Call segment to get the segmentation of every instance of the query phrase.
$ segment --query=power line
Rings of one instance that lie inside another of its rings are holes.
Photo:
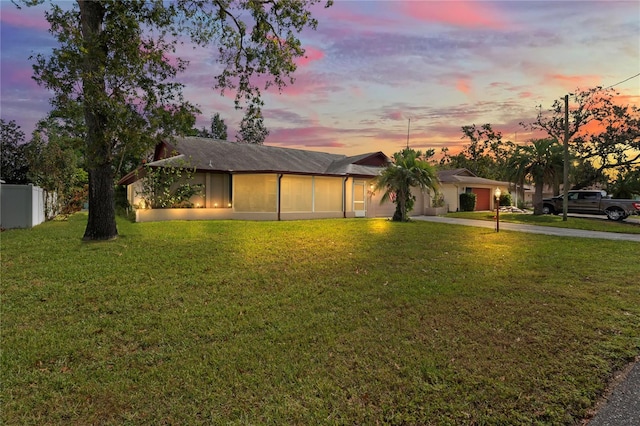
[[[639,76],[640,76],[640,73],[637,74],[632,76],[626,79],[614,84],[607,87],[604,89],[608,89],[616,86],[630,80]]]

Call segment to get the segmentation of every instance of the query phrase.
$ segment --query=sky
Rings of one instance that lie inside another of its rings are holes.
[[[541,1],[464,1],[338,0],[327,10],[322,5],[312,8],[319,23],[317,30],[306,30],[300,35],[307,57],[299,59],[294,84],[279,92],[274,89],[263,93],[265,125],[271,130],[264,144],[350,155],[381,151],[390,156],[408,145],[419,150],[448,148],[455,153],[468,141],[462,138],[461,126],[489,123],[507,139],[521,144],[535,136],[519,124],[534,122],[539,104],[546,109],[566,94],[599,86],[613,86],[620,93],[619,102],[640,106],[640,1],[591,0]],[[0,0],[0,115],[5,121],[14,120],[28,136],[49,109],[49,93],[32,81],[32,55],[49,53],[57,44],[49,32],[42,7],[17,9],[9,0]],[[196,127],[209,126],[211,116],[218,111],[229,127],[229,139],[233,141],[243,113],[234,109],[233,96],[223,96],[213,88],[216,49],[194,49],[187,45],[177,54],[191,62],[187,71],[178,78],[185,84],[185,98],[201,108]]]

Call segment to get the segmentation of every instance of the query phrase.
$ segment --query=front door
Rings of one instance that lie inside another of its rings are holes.
[[[366,193],[365,191],[366,187],[366,183],[363,181],[354,181],[353,192],[353,208],[355,217],[365,217],[366,215],[365,197]]]

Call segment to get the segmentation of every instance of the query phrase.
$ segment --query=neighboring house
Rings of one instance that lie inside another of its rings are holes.
[[[476,194],[476,211],[489,210],[495,209],[495,199],[494,194],[496,189],[500,188],[503,193],[512,185],[508,182],[504,182],[487,179],[479,177],[469,170],[463,168],[459,169],[438,170],[438,178],[440,182],[439,192],[443,195],[445,204],[450,212],[460,211],[460,194],[465,192]]]
[[[390,160],[381,152],[349,156],[252,144],[247,144],[197,137],[187,137],[157,144],[150,167],[166,167],[186,162],[196,170],[191,183],[204,185],[203,196],[192,197],[191,201],[197,208],[163,209],[136,209],[136,221],[219,219],[275,220],[347,217],[390,217],[396,206],[392,203],[380,204],[381,193],[374,193],[373,186],[375,179]],[[127,185],[127,198],[131,205],[140,207],[141,180],[145,171],[143,167],[123,177],[117,184]]]
[[[525,187],[524,196],[524,205],[528,207],[533,207],[534,203],[533,204],[533,200],[535,193],[535,185],[530,185],[529,187]],[[548,198],[552,197],[556,195],[551,187],[547,185],[543,185],[543,193],[542,198]],[[560,194],[563,192],[560,190]]]

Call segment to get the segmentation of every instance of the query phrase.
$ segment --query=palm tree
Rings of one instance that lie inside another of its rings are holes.
[[[408,213],[412,210],[415,197],[411,193],[411,187],[415,187],[422,190],[427,189],[431,189],[436,190],[438,186],[437,175],[434,167],[430,164],[422,159],[422,152],[414,150],[410,148],[406,148],[401,151],[394,154],[393,162],[388,165],[378,178],[376,184],[376,189],[385,191],[380,203],[390,200],[396,203],[396,210],[393,217],[393,221],[408,221]]]
[[[540,139],[531,141],[531,144],[517,147],[508,162],[508,167],[511,172],[511,177],[517,181],[523,182],[527,178],[532,178],[535,187],[535,191],[533,199],[534,209],[534,214],[539,215],[543,214],[543,188],[545,184],[552,185],[557,177],[562,174],[563,164],[563,149],[556,139]]]

